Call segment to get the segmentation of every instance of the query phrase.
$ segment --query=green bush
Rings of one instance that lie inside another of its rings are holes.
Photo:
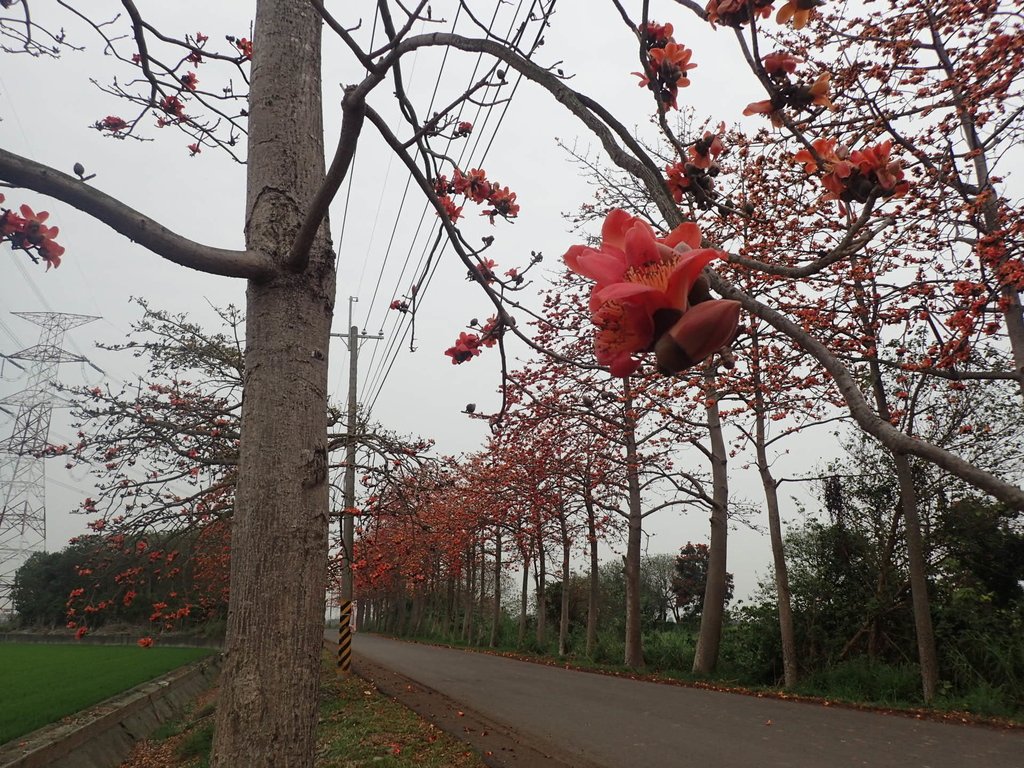
[[[801,692],[814,695],[845,700],[897,705],[922,704],[921,680],[919,669],[915,664],[889,664],[870,660],[866,657],[857,657],[812,673],[798,686]]]
[[[692,666],[695,650],[695,639],[693,635],[681,628],[677,628],[656,630],[645,634],[643,641],[644,656],[647,665],[655,669],[664,670],[688,671]]]

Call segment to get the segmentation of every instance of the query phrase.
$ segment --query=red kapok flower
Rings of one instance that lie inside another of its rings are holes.
[[[650,50],[654,48],[663,48],[670,42],[674,42],[673,33],[674,32],[673,25],[669,23],[662,25],[650,20],[641,30],[642,39],[645,50]]]
[[[147,636],[140,638],[137,642],[138,647],[147,648],[153,646],[154,642],[152,637]]]
[[[117,116],[108,116],[98,121],[93,125],[97,130],[104,131],[108,131],[112,133],[116,133],[128,127],[128,122]]]
[[[458,194],[462,194],[477,203],[483,203],[491,193],[491,184],[486,178],[486,172],[482,169],[472,169],[466,176],[456,167],[452,181],[453,191]]]
[[[748,104],[744,109],[742,115],[747,116],[758,114],[763,114],[769,117],[774,127],[778,128],[784,125],[782,110],[782,106],[776,103],[777,100],[773,98]]]
[[[251,60],[253,53],[253,42],[245,38],[241,38],[236,40],[230,38],[230,40],[240,52],[243,60]]]
[[[769,18],[771,12],[773,0],[710,0],[705,10],[709,21],[714,28],[718,22],[726,26],[737,28],[747,25],[753,17]]]
[[[639,85],[650,87],[655,93],[659,101],[671,108],[677,108],[677,93],[679,87],[687,87],[690,83],[686,72],[696,67],[697,63],[691,63],[692,50],[671,40],[663,48],[652,48],[649,53],[648,67],[653,75],[653,79],[645,73],[638,72],[634,73],[641,78]]]
[[[762,62],[765,70],[768,75],[774,77],[795,73],[796,67],[803,62],[803,60],[784,51],[779,51],[767,55],[763,57]]]
[[[160,109],[178,119],[184,118],[184,105],[176,96],[168,95],[161,100],[159,105]]]
[[[198,84],[198,78],[194,72],[189,72],[179,78],[184,88],[191,91],[195,91]]]
[[[498,184],[494,184],[486,201],[493,207],[483,211],[481,215],[488,216],[492,225],[496,214],[508,219],[517,217],[520,207],[516,202],[517,194],[510,191],[508,187],[499,188]]]
[[[814,8],[822,3],[818,0],[787,0],[786,4],[781,7],[776,16],[776,22],[779,24],[785,24],[792,20],[794,29],[798,30],[806,26],[813,13]]]
[[[446,350],[444,354],[451,357],[453,365],[457,365],[467,361],[480,354],[480,348],[481,342],[480,338],[477,334],[471,333],[461,332],[454,346]]]
[[[686,222],[662,238],[657,238],[649,224],[620,210],[613,210],[606,218],[602,231],[602,246],[597,250],[582,246],[572,246],[563,258],[570,270],[595,281],[590,300],[592,320],[598,328],[595,338],[595,354],[599,363],[609,366],[613,376],[628,376],[641,365],[636,355],[655,349],[660,368],[670,373],[676,373],[700,361],[727,343],[735,332],[739,310],[737,302],[706,299],[706,281],[701,278],[701,271],[711,260],[725,256],[721,251],[700,248],[700,231],[696,224]],[[664,334],[671,334],[672,342],[684,350],[685,356],[657,352],[657,344]],[[712,305],[684,323],[686,316],[698,302]]]
[[[59,228],[45,225],[50,213],[43,211],[36,213],[29,205],[21,205],[20,209],[21,217],[10,211],[4,211],[0,218],[0,237],[8,238],[13,248],[35,253],[40,258],[47,262],[47,268],[59,266],[65,249],[54,240],[59,233]],[[31,257],[36,261],[36,256]]]
[[[462,207],[456,205],[454,201],[449,196],[445,195],[439,198],[440,201],[449,220],[454,224],[461,217]]]
[[[686,172],[686,164],[679,162],[665,167],[667,185],[674,199],[677,203],[682,201],[685,193],[691,186],[691,181]]]
[[[839,162],[840,158],[836,155],[836,139],[817,139],[811,142],[814,151],[823,162],[827,164]],[[805,148],[794,154],[793,161],[804,163],[804,171],[809,174],[816,172],[819,168],[812,152]]]
[[[481,259],[478,263],[474,265],[472,269],[468,271],[467,280],[476,280],[480,279],[489,284],[495,280],[494,268],[497,266],[494,260],[490,259]]]
[[[697,140],[689,149],[690,162],[698,168],[706,170],[710,168],[715,159],[724,151],[724,145],[719,134],[706,131],[701,139]]]

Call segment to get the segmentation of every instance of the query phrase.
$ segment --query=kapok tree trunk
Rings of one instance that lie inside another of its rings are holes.
[[[521,596],[519,622],[518,630],[517,647],[521,648],[524,646],[527,628],[527,624],[529,593],[529,579],[531,558],[528,552],[523,551],[523,571],[521,587]]]
[[[624,380],[624,436],[626,460],[628,519],[627,547],[625,559],[625,584],[626,600],[624,665],[635,669],[644,667],[641,626],[640,591],[640,572],[642,537],[642,502],[639,481],[639,474],[635,427],[635,417],[629,379]]]
[[[465,609],[461,634],[462,641],[470,644],[472,636],[474,616],[476,603],[475,598],[475,545],[471,544],[467,547],[466,580],[466,586],[464,603]]]
[[[917,498],[910,461],[906,455],[893,453],[900,491],[901,508],[903,512],[908,553],[908,562],[911,585],[913,610],[924,701],[929,705],[936,695],[938,682],[938,662],[928,594],[927,571]]]
[[[308,768],[314,757],[328,552],[328,500],[326,438],[328,346],[335,291],[334,260],[326,220],[313,243],[307,268],[296,274],[283,267],[292,239],[324,177],[320,40],[321,19],[310,4],[301,0],[261,0],[257,3],[250,97],[246,246],[273,258],[280,266],[277,274],[260,282],[250,281],[247,293],[246,345],[239,473],[232,531],[231,588],[212,763],[215,768]]]
[[[590,562],[588,600],[588,612],[586,642],[586,652],[588,657],[593,658],[596,649],[600,594],[599,563],[597,545],[597,535],[594,504],[589,492],[585,497],[588,525],[588,543]]]
[[[797,655],[791,596],[782,534],[778,496],[778,484],[771,472],[766,449],[766,406],[763,391],[759,337],[756,328],[752,331],[751,366],[754,400],[755,430],[755,446],[758,470],[764,491],[769,523],[769,528],[775,577],[777,603],[783,659],[784,686],[790,690],[797,685],[799,678],[799,664]]]
[[[565,656],[567,652],[567,643],[569,624],[569,605],[570,591],[569,586],[571,550],[565,516],[564,508],[559,510],[560,533],[562,540],[562,565],[561,574],[562,582],[558,647],[558,656]]]
[[[728,586],[727,578],[728,494],[727,455],[717,401],[717,392],[712,383],[713,369],[708,370],[707,414],[712,468],[713,497],[707,578],[699,632],[693,667],[694,674],[709,675],[714,672],[718,659]]]
[[[495,551],[492,617],[489,647],[497,647],[500,635],[502,591],[501,586],[502,564],[502,533],[499,527],[495,535]]]
[[[542,535],[538,535],[538,565],[536,570],[537,600],[536,643],[538,650],[543,650],[546,644],[546,620],[547,604],[546,581],[546,554]]]

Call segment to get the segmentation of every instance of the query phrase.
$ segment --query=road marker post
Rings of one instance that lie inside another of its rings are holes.
[[[339,620],[339,630],[337,654],[337,662],[338,676],[343,677],[351,671],[351,632],[352,600],[343,600],[341,604],[341,610]]]

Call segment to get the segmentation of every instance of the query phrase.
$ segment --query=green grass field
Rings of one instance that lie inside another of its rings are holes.
[[[4,694],[0,703],[0,745],[174,669],[212,653],[212,649],[120,646],[25,644],[0,644],[0,689]]]

